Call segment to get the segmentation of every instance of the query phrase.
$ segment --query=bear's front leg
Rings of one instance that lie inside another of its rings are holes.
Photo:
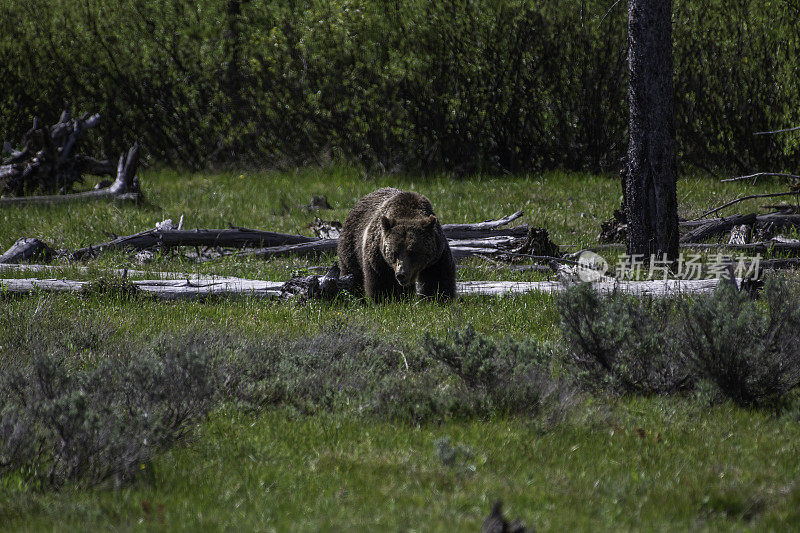
[[[456,298],[456,270],[455,263],[449,248],[445,248],[440,259],[421,272],[419,278],[421,285],[421,295],[428,298],[437,297],[448,299]]]
[[[364,291],[369,298],[376,302],[380,302],[388,298],[399,295],[401,288],[399,284],[395,281],[393,273],[387,268],[385,272],[380,272],[366,265],[363,270],[364,274]]]

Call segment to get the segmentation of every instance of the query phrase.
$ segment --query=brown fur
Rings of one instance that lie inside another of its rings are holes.
[[[342,275],[353,274],[356,287],[362,287],[367,296],[376,301],[389,297],[413,294],[415,290],[415,282],[420,282],[422,296],[453,298],[456,290],[455,277],[455,264],[446,238],[427,198],[417,193],[388,188],[383,188],[369,194],[360,200],[348,215],[339,238],[338,247],[339,263]]]

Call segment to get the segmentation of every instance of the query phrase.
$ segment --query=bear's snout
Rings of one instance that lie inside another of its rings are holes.
[[[397,280],[400,285],[405,286],[409,285],[413,280],[412,276],[410,276],[407,269],[401,267],[396,270],[395,275]]]

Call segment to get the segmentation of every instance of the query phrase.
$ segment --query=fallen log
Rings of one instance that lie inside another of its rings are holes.
[[[42,259],[46,261],[50,260],[53,254],[53,250],[39,239],[33,238],[21,238],[16,241],[12,247],[0,256],[0,264],[9,264],[18,263],[32,259]]]
[[[193,280],[137,280],[128,283],[139,293],[166,300],[201,299],[216,296],[246,296],[262,298],[279,298],[286,295],[283,282],[252,280],[220,281]],[[698,280],[673,280],[598,282],[591,285],[600,293],[623,293],[641,296],[668,297],[712,292],[721,281],[717,279]],[[551,293],[562,292],[572,285],[559,282],[547,281],[537,282],[498,281],[457,281],[457,294],[461,296],[475,295],[484,296],[506,296],[532,292]],[[46,292],[57,292],[80,293],[92,290],[94,282],[29,278],[25,279],[0,279],[0,294],[22,294]]]
[[[500,219],[486,221],[477,223],[453,224],[446,224],[442,225],[442,228],[448,236],[448,238],[459,238],[454,236],[459,232],[463,231],[467,232],[489,230],[493,230],[499,227],[507,224],[519,218],[524,214],[521,210]]]
[[[182,246],[209,246],[238,248],[249,247],[260,247],[261,249],[250,252],[257,257],[273,257],[289,255],[308,255],[335,252],[337,239],[323,239],[295,234],[290,234],[234,227],[227,229],[212,229],[178,230],[170,228],[157,228],[126,236],[119,237],[107,242],[78,249],[70,254],[71,259],[77,260],[107,251],[118,249],[144,250],[156,247],[168,248]],[[500,219],[472,224],[443,225],[447,239],[497,239],[510,242],[514,237],[524,237],[530,232],[527,225],[510,228],[496,229],[522,216],[522,211]],[[480,244],[485,247],[493,241],[487,241]],[[90,191],[96,193],[101,191]]]
[[[776,177],[784,177],[789,178],[796,179],[800,178],[800,176],[784,173],[764,172],[760,172],[749,175],[738,176],[731,178],[723,179],[719,181],[724,182],[728,182],[744,180],[752,178],[754,182],[759,177],[765,176]]]
[[[682,229],[690,229],[699,227],[710,223],[722,221],[725,217],[722,218],[705,219],[701,219],[683,220],[679,221],[679,227]],[[741,212],[733,215],[731,215],[728,218],[739,216],[742,216]]]
[[[178,272],[158,272],[133,269],[111,268],[100,269],[73,265],[14,264],[13,264],[0,264],[0,272],[30,272],[56,274],[61,270],[75,271],[85,274],[103,274],[109,276],[124,278],[154,276],[162,280],[184,280],[193,282],[204,281],[212,281],[216,282],[225,281],[247,281],[247,279],[233,276],[222,276],[214,274],[205,274]]]
[[[264,246],[275,247],[294,244],[319,242],[319,239],[300,235],[263,231],[237,227],[228,229],[201,229],[189,230],[167,229],[153,229],[127,236],[119,237],[108,242],[75,250],[69,257],[76,260],[107,251],[118,249],[129,249],[142,250],[157,247],[167,248],[181,246],[212,246],[227,247]]]
[[[789,132],[800,130],[800,126],[796,126],[798,127],[793,127],[782,129],[770,131],[767,131],[757,132],[752,135],[764,135],[780,133]]]
[[[746,215],[737,215],[726,218],[721,218],[698,227],[681,236],[680,243],[690,243],[699,242],[706,239],[711,236],[727,232],[731,230],[734,226],[755,224],[757,217],[755,213],[751,213]]]
[[[679,224],[683,228],[693,228],[681,237],[680,242],[684,244],[699,242],[712,236],[729,232],[734,226],[747,225],[754,225],[760,228],[770,228],[775,231],[788,227],[800,228],[800,214],[777,212],[758,215],[754,213],[733,215],[729,217],[725,217],[703,220],[703,219],[683,221]]]
[[[250,246],[257,242],[271,244],[270,246],[238,252],[234,255],[256,257],[266,259],[275,257],[296,256],[314,256],[322,254],[336,254],[338,239],[316,239],[299,235],[241,229],[217,230],[162,230],[154,229],[137,234],[118,238],[108,242],[79,249],[69,254],[70,260],[82,260],[110,250],[121,249],[129,249],[142,250],[156,247],[199,246],[240,247]],[[514,245],[515,239],[511,237],[497,237],[483,240],[479,239],[456,241],[450,247],[456,261],[467,257],[508,255],[540,260],[558,259],[557,257],[520,254],[499,245]],[[302,241],[291,244],[279,244],[293,241]]]
[[[694,243],[685,245],[686,248],[703,249],[728,249],[753,252],[754,253],[779,252],[787,252],[792,253],[800,251],[800,241],[786,239],[788,240],[777,240],[738,244],[718,243],[720,244]]]
[[[251,280],[225,281],[210,280],[138,280],[129,282],[129,286],[138,292],[164,300],[200,299],[218,295],[245,295],[259,297],[279,297],[281,293],[282,282]],[[22,278],[24,279],[6,279],[0,280],[0,294],[14,294],[36,292],[59,292],[78,293],[91,292],[94,286],[93,282],[83,281]]]
[[[594,290],[601,293],[622,293],[643,296],[665,297],[713,292],[719,283],[720,279],[704,279],[702,280],[667,280],[596,282],[591,284]],[[500,296],[530,292],[561,293],[572,285],[553,281],[533,282],[468,281],[457,283],[458,294],[462,295],[471,294]]]
[[[318,239],[313,241],[298,244],[268,247],[240,253],[242,255],[250,255],[265,259],[275,257],[281,257],[290,255],[309,256],[317,255],[325,253],[336,253],[338,239]]]
[[[447,224],[442,226],[445,236],[449,239],[457,240],[464,239],[464,240],[497,237],[525,237],[529,231],[529,227],[526,223],[521,225],[509,228],[483,229],[446,229]]]

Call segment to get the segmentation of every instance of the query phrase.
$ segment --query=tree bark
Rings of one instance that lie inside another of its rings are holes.
[[[672,259],[677,258],[679,242],[676,187],[676,164],[674,152],[674,111],[672,74],[673,70],[671,32],[671,0],[629,0],[628,55],[629,81],[629,142],[625,191],[627,220],[627,250],[629,254],[666,255]]]

